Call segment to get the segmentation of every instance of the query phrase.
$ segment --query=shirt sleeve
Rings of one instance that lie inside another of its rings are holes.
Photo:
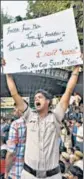
[[[59,102],[56,107],[53,111],[55,113],[57,121],[60,122],[61,122],[64,117],[65,113],[65,112],[60,102]]]
[[[14,153],[16,152],[16,146],[18,143],[18,136],[17,123],[15,123],[15,120],[11,125],[10,127],[8,140],[7,143],[7,151]]]

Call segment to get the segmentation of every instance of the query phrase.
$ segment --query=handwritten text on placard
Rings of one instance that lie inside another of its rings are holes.
[[[4,59],[6,59],[6,65],[4,69],[4,73],[13,73],[20,72],[33,71],[43,69],[53,68],[58,67],[56,68],[67,66],[73,66],[78,64],[82,64],[80,48],[79,44],[76,30],[74,17],[73,12],[73,8],[66,10],[55,14],[36,19],[23,21],[15,23],[9,24],[4,25],[3,30],[3,39],[4,55]]]

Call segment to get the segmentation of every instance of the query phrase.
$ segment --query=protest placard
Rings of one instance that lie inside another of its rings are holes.
[[[71,8],[54,14],[39,18],[35,19],[22,21],[10,24],[7,24],[3,26],[3,45],[4,59],[6,60],[6,64],[4,68],[4,73],[5,73],[28,72],[43,69],[64,67],[67,66],[74,66],[78,64],[82,64],[81,56],[80,47],[77,34],[74,16],[73,9]]]

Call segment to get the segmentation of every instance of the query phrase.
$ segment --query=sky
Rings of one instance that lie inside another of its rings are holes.
[[[1,9],[3,9],[3,12],[7,12],[9,16],[10,15],[14,17],[20,15],[20,16],[25,17],[26,13],[26,9],[28,4],[27,1],[1,1]]]

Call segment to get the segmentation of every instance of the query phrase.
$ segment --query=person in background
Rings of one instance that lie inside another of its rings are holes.
[[[70,172],[69,170],[68,174],[65,175],[67,179],[83,179],[83,172],[80,168],[76,166],[72,166],[70,169]]]
[[[54,96],[54,98],[52,100],[52,104],[53,110],[55,108],[59,101],[59,97]]]
[[[75,151],[74,155],[78,157],[78,161],[77,159],[74,163],[74,166],[78,166],[82,171],[83,169],[83,153],[79,151]]]
[[[6,118],[1,116],[0,131],[0,133],[4,135],[2,136],[6,135],[4,133],[4,128],[7,127],[8,127],[7,120]]]
[[[72,147],[73,148],[68,148],[67,152],[71,157],[74,153],[74,148]]]
[[[82,120],[83,116],[83,102],[81,102],[79,108],[79,112]],[[81,99],[81,101],[82,101],[82,100]]]
[[[77,132],[77,134],[73,134],[76,136],[76,146],[78,146],[79,147],[81,152],[83,152],[83,125],[81,120],[76,120]]]
[[[62,152],[60,156],[60,160],[65,164],[65,172],[67,172],[70,164],[69,161],[70,157],[68,153],[66,152]]]
[[[74,95],[71,95],[69,103],[69,106],[72,106],[73,102],[74,104],[75,99]]]
[[[4,136],[0,136],[0,149],[1,153],[0,151],[1,156],[2,156],[4,152],[4,156],[6,156],[7,146],[6,142],[5,144],[5,140]]]
[[[8,179],[20,179],[21,177],[21,172],[23,168],[24,160],[25,143],[26,141],[26,122],[25,118],[21,116],[21,117],[13,122],[12,123],[10,127],[8,140],[7,143],[7,148],[6,163],[6,167],[5,178]]]
[[[77,156],[73,154],[73,155],[70,156],[70,161],[69,159],[70,165],[69,167],[73,165],[74,165],[75,162],[79,160],[79,156],[78,158]]]
[[[76,119],[73,118],[71,122],[72,132],[72,146],[74,147],[76,144],[76,136],[77,132]]]
[[[0,179],[4,179],[5,169],[5,161],[7,150],[7,146],[5,142],[4,136],[0,136]]]
[[[11,123],[11,119],[6,119],[7,123],[8,124],[4,127],[3,131],[5,139],[6,142],[8,139],[9,131]]]
[[[71,134],[69,127],[67,123],[68,122],[63,122],[64,126],[64,127],[61,131],[61,135],[64,145],[67,149],[68,151],[68,148],[72,147]],[[63,138],[64,135],[64,140]]]
[[[60,145],[59,150],[60,154],[63,152],[67,152],[67,150],[65,146]]]
[[[81,97],[78,93],[74,92],[74,95],[75,99],[74,97],[76,106],[79,106],[79,104],[82,98]]]
[[[75,111],[74,115],[75,119],[81,119],[80,108],[77,106],[75,106]]]

